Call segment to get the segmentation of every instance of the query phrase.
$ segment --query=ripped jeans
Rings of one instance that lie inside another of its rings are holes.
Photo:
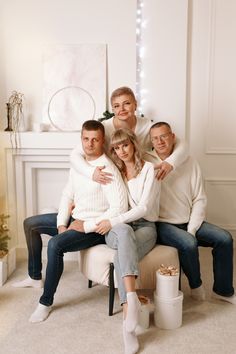
[[[133,275],[137,277],[139,273],[138,266],[139,261],[155,246],[157,236],[155,224],[154,222],[150,222],[143,219],[140,219],[129,224],[119,224],[113,227],[105,237],[106,242],[109,247],[117,250],[114,260],[114,264],[118,285],[118,289],[121,305],[127,301],[125,288],[123,278],[128,275]]]

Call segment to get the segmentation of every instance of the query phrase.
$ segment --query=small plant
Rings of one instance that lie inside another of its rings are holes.
[[[103,122],[101,121],[107,120],[113,117],[115,114],[110,112],[107,110],[104,112],[103,113],[103,117],[98,119],[98,121]],[[140,117],[144,117],[144,114],[141,114]]]
[[[101,121],[106,120],[112,118],[114,115],[114,113],[110,113],[107,109],[104,113],[103,111],[103,117],[98,119],[98,121],[103,122]]]
[[[0,258],[3,258],[8,252],[8,241],[10,238],[8,235],[8,231],[9,231],[8,227],[6,223],[6,219],[10,216],[2,214],[0,216]]]

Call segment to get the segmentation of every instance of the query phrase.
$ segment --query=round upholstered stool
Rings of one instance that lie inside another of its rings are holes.
[[[107,245],[101,244],[79,252],[79,263],[81,272],[89,281],[89,287],[91,287],[93,282],[104,285],[109,286],[109,315],[112,315],[113,311],[114,297],[114,290],[117,285],[113,263],[116,250],[111,249]],[[179,267],[178,251],[172,247],[160,245],[156,245],[139,263],[139,276],[137,279],[137,288],[142,289],[156,289],[156,271],[162,263],[167,266],[172,265],[176,267]]]

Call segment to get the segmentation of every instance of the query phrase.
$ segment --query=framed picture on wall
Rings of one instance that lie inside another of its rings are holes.
[[[77,45],[64,45],[46,46],[44,51],[43,60],[43,123],[50,124],[52,130],[65,131],[79,131],[84,121],[90,119],[96,119],[102,116],[106,106],[106,45],[102,44],[79,44]]]

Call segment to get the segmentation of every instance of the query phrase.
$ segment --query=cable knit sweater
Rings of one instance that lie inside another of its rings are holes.
[[[75,205],[72,215],[74,219],[84,220],[84,228],[86,233],[95,231],[96,223],[102,220],[111,218],[127,211],[128,207],[127,192],[121,176],[117,168],[108,157],[104,154],[97,159],[89,162],[92,166],[100,166],[104,165],[106,166],[105,170],[113,174],[113,181],[106,185],[102,185],[90,180],[86,177],[79,174],[72,168],[70,170],[69,179],[63,191],[60,203],[57,219],[57,226],[63,225],[67,225],[70,217],[69,210],[69,204],[73,201]]]
[[[161,183],[160,213],[159,217],[159,221],[177,224],[188,223],[187,231],[194,235],[201,225],[205,218],[207,199],[204,190],[203,182],[200,167],[196,160],[190,157],[188,157],[186,161],[167,176]],[[154,151],[151,158],[149,154],[149,161],[157,162],[161,162],[161,160]]]
[[[135,129],[135,133],[138,139],[139,143],[141,147],[144,152],[151,150],[151,143],[149,135],[149,130],[153,123],[151,120],[144,117],[137,117],[137,121]],[[75,170],[91,179],[94,172],[95,168],[90,165],[84,160],[83,155],[83,151],[80,143],[76,148],[72,151],[70,160],[72,165]],[[176,139],[175,147],[174,151],[165,161],[172,165],[175,168],[181,164],[188,156],[188,148],[185,142],[183,142],[178,139]],[[102,122],[105,128],[106,138],[106,148],[108,148],[110,142],[110,138],[115,129],[113,121],[114,117],[109,119]]]
[[[125,223],[134,221],[143,218],[149,221],[157,221],[159,213],[160,188],[160,184],[155,177],[155,173],[154,169],[153,164],[149,162],[145,162],[144,166],[138,176],[126,182],[127,186],[130,210],[118,216],[111,218],[110,220],[112,227],[119,223]]]

